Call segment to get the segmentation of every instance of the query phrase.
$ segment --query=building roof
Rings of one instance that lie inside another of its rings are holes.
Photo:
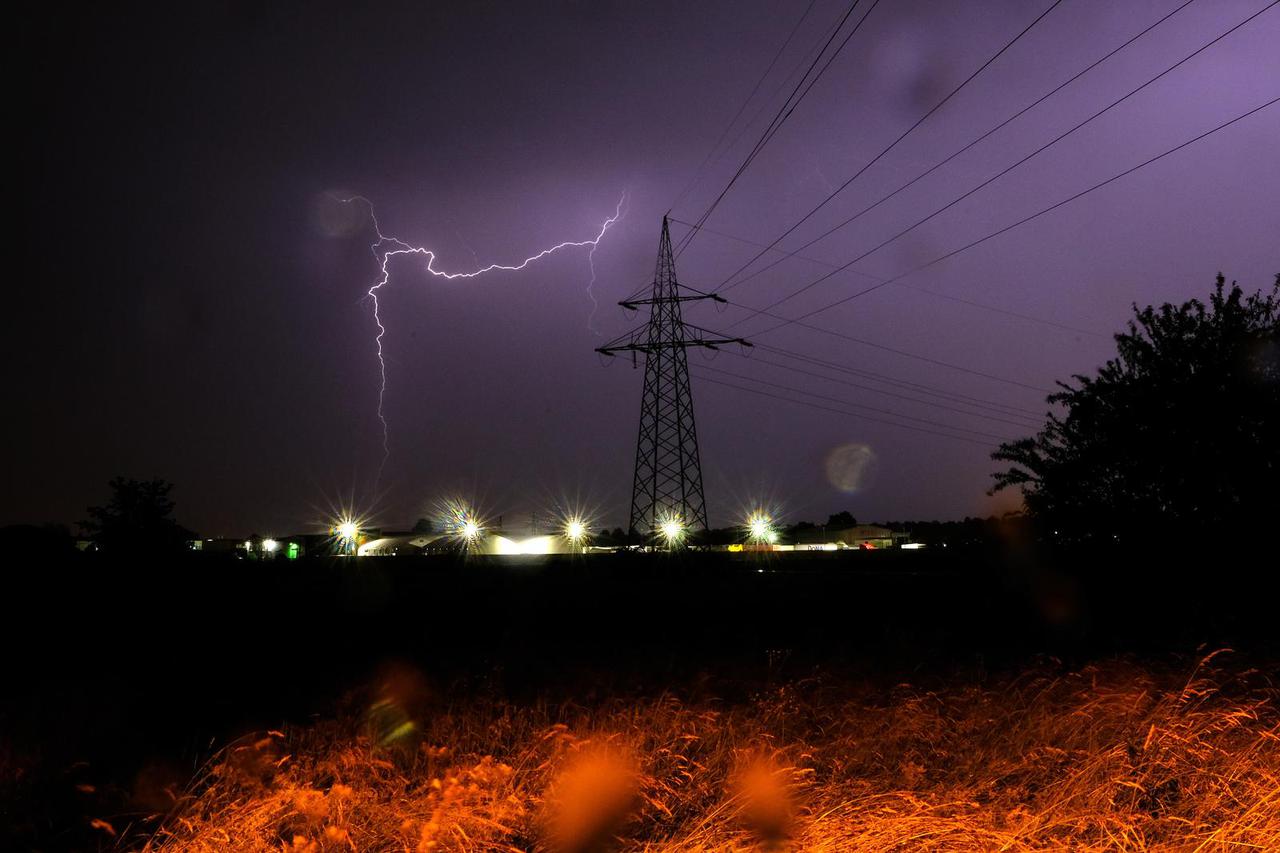
[[[888,528],[875,525],[863,524],[833,532],[836,540],[848,543],[873,539],[891,539],[894,532]]]
[[[895,535],[894,531],[878,525],[863,524],[841,529],[822,527],[803,529],[796,532],[795,538],[796,544],[813,544],[842,543],[846,545],[852,545],[873,540],[891,540]]]

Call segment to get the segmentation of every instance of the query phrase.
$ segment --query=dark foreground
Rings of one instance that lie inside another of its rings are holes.
[[[173,811],[205,762],[244,732],[277,730],[260,749],[306,757],[313,768],[342,755],[373,755],[379,747],[373,714],[390,682],[415,698],[396,699],[416,757],[391,762],[408,786],[443,767],[417,767],[441,747],[462,762],[508,764],[555,725],[586,719],[572,734],[622,728],[617,705],[639,708],[630,726],[665,731],[663,702],[674,702],[695,720],[705,711],[727,714],[733,727],[696,732],[726,750],[701,784],[728,791],[738,737],[755,744],[795,735],[783,751],[818,745],[836,708],[876,708],[910,728],[910,708],[955,720],[971,712],[977,696],[1012,698],[986,721],[1067,712],[1129,695],[1131,707],[1110,731],[1128,750],[1134,725],[1173,732],[1181,688],[1206,650],[1231,647],[1229,672],[1211,685],[1227,716],[1252,707],[1253,721],[1240,737],[1263,741],[1274,709],[1265,691],[1278,648],[1269,606],[1280,590],[1263,557],[1184,551],[1041,552],[1008,546],[957,553],[858,553],[760,560],[734,555],[614,556],[515,563],[444,558],[322,559],[264,564],[205,558],[117,562],[74,555],[26,557],[6,599],[0,780],[4,825],[0,846],[22,849],[96,849],[161,825],[149,816]],[[864,736],[880,744],[883,761],[921,767],[919,785],[888,784],[888,769],[858,771],[854,747],[827,744],[823,766],[807,766],[789,751],[778,766],[829,777],[847,750],[845,770],[886,796],[910,797],[892,808],[935,810],[922,785],[932,779],[960,797],[956,773],[983,774],[957,757],[959,739],[895,757],[874,725]],[[525,822],[493,844],[527,844],[550,777],[522,777],[515,769],[500,790],[521,802]],[[306,843],[343,845],[339,830],[365,832],[395,816],[379,813],[349,826],[318,817],[297,835]],[[372,797],[388,795],[329,774],[291,778],[275,794],[307,790]],[[1130,659],[1108,700],[1087,694],[1091,661]],[[1048,837],[970,814],[956,823],[1023,838],[1011,849],[1033,849]],[[462,842],[433,836],[425,799],[408,830],[414,844]],[[533,740],[484,741],[495,713]],[[651,825],[646,842],[671,841],[698,823]],[[812,809],[787,794],[798,822],[787,833],[815,832]],[[275,845],[293,843],[291,807],[267,832]],[[1045,728],[1026,749],[1075,750]],[[347,721],[321,738],[306,724],[330,718]],[[838,786],[824,793],[854,810],[851,791]],[[620,736],[632,753],[665,747]],[[360,849],[406,849],[408,835],[387,847],[362,839]],[[770,705],[778,691],[794,691],[795,707]],[[719,824],[718,844],[750,826]],[[871,720],[852,713],[839,726],[867,728]],[[1059,688],[1023,695],[1028,679]],[[451,718],[467,746],[438,727]],[[1034,798],[1019,805],[1030,814],[1047,806]],[[1219,751],[1245,747],[1230,739],[1215,742]],[[1124,679],[1147,687],[1119,690]]]

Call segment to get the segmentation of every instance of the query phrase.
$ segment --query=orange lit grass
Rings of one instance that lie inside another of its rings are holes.
[[[1222,669],[1220,657],[1187,671],[1160,673],[1126,662],[1107,663],[1064,675],[1041,671],[995,685],[964,685],[933,693],[902,684],[888,693],[811,683],[780,688],[745,705],[686,704],[671,698],[583,707],[476,705],[419,720],[411,735],[390,748],[375,748],[365,724],[332,722],[240,744],[225,753],[147,847],[151,850],[339,851],[685,850],[1184,850],[1280,850],[1280,716],[1275,689],[1265,672]]]

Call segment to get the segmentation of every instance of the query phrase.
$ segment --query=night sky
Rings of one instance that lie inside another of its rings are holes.
[[[40,4],[10,34],[17,47],[18,196],[10,201],[20,265],[5,320],[10,435],[0,523],[76,522],[116,474],[174,480],[179,520],[208,536],[303,531],[324,523],[331,507],[351,503],[387,527],[408,524],[444,497],[463,496],[491,515],[527,513],[565,497],[585,503],[609,526],[626,524],[642,373],[620,358],[605,366],[592,349],[643,320],[613,304],[651,279],[662,213],[693,222],[722,188],[783,98],[768,98],[845,10],[844,2],[818,0],[742,118],[762,117],[675,203],[807,5],[793,2],[402,4],[364,11],[307,4],[171,4],[153,9]],[[1280,265],[1280,104],[1032,222],[808,321],[932,362],[791,326],[752,340],[867,372],[871,377],[808,369],[898,394],[919,394],[880,377],[1039,413],[1055,380],[1098,367],[1131,306],[1206,295],[1218,270],[1251,289],[1267,286]],[[712,378],[788,397],[793,389],[930,421],[1007,438],[1033,431],[777,368],[760,348],[750,361],[731,351],[690,354],[710,522],[725,525],[762,500],[793,521],[848,509],[861,519],[954,518],[1012,508],[1015,496],[987,497],[995,437],[961,441],[713,385]],[[884,0],[712,215],[708,228],[766,244],[820,201],[1043,11],[1050,1]],[[776,310],[791,317],[905,271],[1032,213],[1280,95],[1280,7],[1276,7],[1017,170],[855,265]],[[792,249],[897,187],[1177,7],[1182,0],[1067,0],[784,244]],[[994,174],[1266,5],[1267,0],[1198,0],[1037,109],[804,254],[841,265]],[[519,272],[443,282],[402,259],[382,293],[391,456],[375,488],[381,454],[374,319],[365,292],[378,278],[368,217],[334,197],[368,196],[386,233],[435,250],[444,270],[517,262],[556,242],[592,238],[626,192],[626,214],[598,245],[593,322],[586,249],[565,249]],[[757,248],[702,232],[677,262],[682,283],[713,289]],[[761,307],[829,270],[819,263],[792,259],[732,291],[733,300]],[[685,319],[750,337],[773,321],[699,303]],[[944,299],[950,295],[1059,326]]]

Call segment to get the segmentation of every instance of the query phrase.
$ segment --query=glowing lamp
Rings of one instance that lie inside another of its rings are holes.
[[[669,543],[673,543],[680,538],[683,528],[681,522],[676,519],[669,519],[661,523],[660,530],[663,536]]]
[[[582,541],[585,537],[586,533],[586,528],[582,521],[575,519],[570,519],[565,526],[565,535],[568,540],[575,543]]]
[[[341,521],[336,528],[337,535],[341,539],[351,541],[357,537],[359,531],[357,526],[353,521]]]
[[[774,543],[777,539],[777,534],[773,527],[771,518],[761,512],[751,514],[747,521],[748,540],[758,543]]]
[[[279,543],[273,539],[265,539],[262,544],[263,549],[268,552],[274,552],[279,548]]]

